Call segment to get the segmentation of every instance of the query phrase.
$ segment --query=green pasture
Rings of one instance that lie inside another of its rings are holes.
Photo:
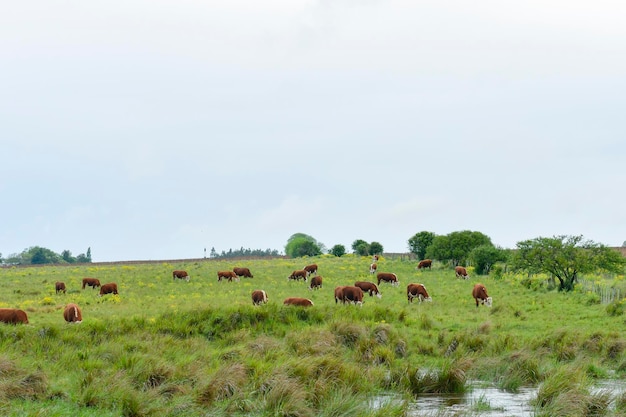
[[[607,410],[605,415],[623,415],[622,399],[606,399],[606,405],[587,389],[596,379],[622,378],[626,371],[624,327],[626,323],[621,300],[605,306],[594,292],[559,293],[550,289],[547,277],[506,274],[498,278],[471,276],[469,280],[456,279],[453,269],[436,263],[432,270],[417,271],[415,260],[383,258],[378,262],[378,272],[395,272],[401,285],[380,284],[382,298],[365,296],[363,307],[334,303],[334,286],[353,284],[356,280],[376,280],[369,272],[370,258],[349,255],[339,258],[327,256],[299,259],[209,260],[170,263],[69,265],[0,269],[0,308],[20,308],[28,312],[29,326],[0,325],[0,411],[3,415],[64,416],[211,416],[216,415],[291,416],[404,416],[411,398],[424,393],[463,392],[469,380],[477,379],[513,391],[522,386],[543,384],[546,393],[552,384],[576,391],[575,404],[550,396],[537,402],[538,415],[549,415],[558,407],[567,409],[568,415],[586,415],[590,407]],[[317,263],[324,282],[321,290],[310,291],[306,282],[289,281],[286,276],[309,263]],[[98,296],[98,289],[80,289],[83,277],[97,277],[102,283],[117,282],[120,295]],[[408,283],[424,283],[434,301],[408,303],[405,290]],[[217,270],[231,270],[236,266],[249,267],[255,278],[241,278],[240,282],[217,281]],[[493,299],[493,308],[476,307],[470,291],[476,282],[484,283]],[[82,307],[83,324],[65,324],[61,310],[70,301]],[[309,309],[281,305],[285,297],[309,297],[315,304]],[[250,295],[254,289],[264,289],[270,298],[267,305],[253,307]],[[371,408],[370,399],[379,394],[393,394],[397,400]],[[610,286],[622,286],[624,277],[586,277]],[[187,269],[190,282],[171,278],[173,269]],[[54,283],[61,280],[67,285],[67,294],[55,294]]]

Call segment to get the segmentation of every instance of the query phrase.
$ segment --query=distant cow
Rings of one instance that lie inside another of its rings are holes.
[[[370,274],[374,274],[377,270],[377,265],[376,263],[372,263],[370,266]]]
[[[424,285],[412,283],[407,286],[407,294],[408,302],[412,302],[414,298],[418,298],[419,302],[426,301],[432,301],[432,299],[429,295]]]
[[[344,286],[342,290],[343,303],[352,303],[357,304],[362,306],[363,302],[363,290],[356,286]]]
[[[399,282],[396,274],[394,273],[378,273],[377,275],[378,285],[380,285],[381,281],[388,282],[395,286],[399,286]]]
[[[172,272],[173,278],[173,280],[179,279],[183,279],[189,282],[190,278],[186,270],[175,270]]]
[[[0,322],[11,324],[18,324],[20,323],[25,324],[29,323],[27,315],[23,310],[10,308],[0,308]]]
[[[372,263],[373,261],[374,263],[378,261],[379,260],[379,256],[377,255],[373,255],[372,259]]]
[[[252,293],[251,298],[252,296],[253,305],[258,305],[262,304],[267,303],[268,299],[266,292],[263,290],[254,290]]]
[[[217,273],[218,281],[220,281],[223,279],[227,279],[230,283],[231,281],[232,283],[233,279],[237,281],[240,279],[234,271],[218,271]]]
[[[85,289],[86,286],[91,286],[93,290],[94,289],[101,286],[99,279],[93,278],[83,278],[82,283],[82,289]]]
[[[117,295],[118,293],[117,284],[115,283],[106,283],[108,284],[104,284],[100,287],[100,291],[99,296],[112,293],[112,294]]]
[[[355,282],[354,286],[361,288],[364,292],[368,292],[370,296],[376,295],[379,298],[381,298],[381,294],[378,289],[377,285],[371,282],[363,281],[358,281],[356,282]]]
[[[304,281],[307,281],[307,277],[308,275],[307,271],[303,270],[294,270],[290,276],[288,276],[288,279],[291,280],[295,280],[304,279]]]
[[[63,316],[66,322],[71,323],[78,323],[82,322],[82,313],[78,305],[73,303],[66,304],[63,314]]]
[[[307,272],[307,277],[311,275],[316,275],[317,273],[318,268],[317,264],[311,264],[304,267],[303,270]]]
[[[323,278],[319,275],[312,277],[310,281],[310,289],[318,289],[322,287]]]
[[[242,277],[253,278],[253,276],[250,271],[249,268],[241,267],[237,267],[233,268],[233,271],[237,276]]]
[[[284,300],[283,304],[286,305],[290,305],[306,307],[313,306],[313,302],[309,299],[297,297],[289,297]]]
[[[56,282],[55,285],[55,289],[57,295],[60,292],[66,293],[66,286],[64,282]]]
[[[469,277],[466,268],[460,266],[456,266],[458,267],[455,267],[455,274],[457,278],[461,278],[468,279]]]
[[[430,259],[424,259],[419,262],[417,268],[418,270],[427,268],[430,269],[431,269],[432,264],[432,260]]]
[[[492,297],[488,296],[486,288],[483,284],[477,283],[474,287],[472,293],[473,298],[474,298],[476,303],[476,307],[478,307],[480,303],[490,307],[492,306]]]
[[[335,303],[338,303],[340,300],[343,304],[344,303],[343,292],[344,287],[342,286],[337,286],[334,291]]]

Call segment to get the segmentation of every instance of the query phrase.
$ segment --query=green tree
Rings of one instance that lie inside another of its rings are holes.
[[[68,263],[72,263],[76,262],[76,258],[74,258],[69,250],[63,250],[61,254],[62,259]]]
[[[351,247],[354,253],[357,254],[364,256],[369,254],[369,243],[361,239],[357,239],[352,243]]]
[[[36,246],[37,247],[32,247],[26,250],[22,253],[22,258],[27,261],[26,263],[35,264],[39,264],[58,263],[62,260],[61,256],[50,250],[49,249]]]
[[[379,242],[376,242],[374,241],[370,243],[369,248],[369,255],[380,255],[384,252],[383,247]]]
[[[490,238],[482,233],[475,231],[456,231],[444,236],[436,236],[426,252],[426,257],[438,260],[444,262],[450,262],[455,266],[462,264],[466,264],[470,253],[474,248],[483,245],[492,245]]]
[[[312,237],[303,233],[296,233],[289,238],[285,248],[285,254],[290,257],[314,256],[321,255],[324,249],[324,245],[318,242]]]
[[[423,231],[416,234],[408,240],[408,244],[410,252],[414,253],[420,261],[421,260],[426,259],[426,254],[427,250],[432,243],[436,236],[434,232]]]
[[[497,262],[502,262],[507,260],[507,251],[501,248],[488,244],[475,247],[470,253],[469,257],[475,269],[476,273],[480,275],[489,274],[491,267]]]
[[[517,242],[517,250],[513,258],[512,266],[516,269],[526,271],[530,273],[548,273],[559,280],[559,291],[572,291],[580,274],[602,271],[617,273],[623,273],[626,260],[620,253],[604,245],[588,240],[584,240],[582,235],[574,236],[561,235],[550,238],[540,237],[534,239]]]
[[[86,253],[87,262],[91,263],[92,261],[92,259],[91,250],[89,246]]]
[[[335,244],[329,251],[329,253],[337,257],[340,257],[346,254],[346,250],[345,246],[340,244]]]

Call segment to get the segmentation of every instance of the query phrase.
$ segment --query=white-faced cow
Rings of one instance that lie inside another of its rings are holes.
[[[118,293],[118,288],[116,283],[106,283],[108,284],[104,284],[100,287],[100,291],[99,296],[101,296],[107,294],[112,294],[117,295]]]
[[[190,278],[186,270],[175,270],[172,272],[173,280],[180,279],[187,280],[185,281],[189,282]]]
[[[378,280],[377,284],[380,285],[381,281],[390,283],[395,286],[399,286],[399,282],[396,274],[394,273],[386,273],[382,272],[377,274],[377,280]]]
[[[291,305],[295,306],[308,307],[313,306],[313,302],[309,299],[297,297],[289,297],[284,300],[283,304],[286,305]]]
[[[427,301],[431,302],[432,300],[423,284],[410,283],[407,287],[407,294],[408,302],[412,302],[414,298],[418,299],[420,303],[423,301]]]
[[[353,303],[362,306],[363,302],[363,290],[356,286],[344,286],[342,290],[342,296],[343,300],[341,301],[344,303]]]
[[[474,298],[476,303],[476,307],[478,307],[480,303],[490,307],[492,306],[492,297],[488,296],[486,288],[483,284],[477,283],[474,287],[472,293],[473,298]]]
[[[319,275],[312,277],[310,281],[310,288],[311,290],[318,289],[322,288],[323,277]]]
[[[66,286],[64,282],[56,282],[55,285],[55,289],[57,295],[60,292],[66,293]]]
[[[82,283],[82,289],[85,289],[86,286],[91,286],[94,290],[96,287],[100,287],[101,285],[99,280],[95,278],[83,278]]]
[[[379,260],[379,256],[377,255],[373,255],[372,260],[373,263],[377,262]]]
[[[239,281],[239,278],[234,271],[218,271],[217,273],[218,281],[222,281],[222,279],[227,279],[230,283],[234,280]]]
[[[377,265],[376,263],[372,263],[370,266],[370,274],[372,274],[376,273],[377,269]]]
[[[27,324],[29,323],[26,312],[23,311],[23,310],[11,308],[0,308],[0,321],[9,324]]]
[[[78,305],[73,303],[66,304],[63,314],[63,316],[66,322],[71,323],[82,323],[82,314],[81,310]]]
[[[306,283],[308,274],[307,271],[303,270],[294,270],[290,276],[288,276],[288,279],[291,280],[297,280],[303,279]]]
[[[250,271],[249,268],[241,267],[237,267],[233,268],[233,271],[236,275],[240,277],[253,278],[253,276]]]
[[[307,277],[311,275],[315,275],[317,274],[318,266],[317,264],[309,264],[311,265],[307,265],[302,269],[307,272]]]
[[[416,269],[418,270],[423,269],[427,269],[425,268],[431,269],[432,265],[432,260],[430,259],[424,259],[419,262]]]
[[[263,290],[254,290],[251,295],[253,303],[253,305],[259,305],[264,304],[268,302],[268,297],[265,291]]]
[[[466,268],[465,268],[461,266],[456,266],[455,269],[455,276],[458,278],[469,279],[469,276],[467,272]]]
[[[375,284],[371,282],[363,281],[358,281],[353,285],[360,288],[365,292],[369,293],[370,296],[376,295],[379,299],[382,296],[376,284]]]

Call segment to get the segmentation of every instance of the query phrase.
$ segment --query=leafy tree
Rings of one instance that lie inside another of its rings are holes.
[[[303,233],[296,233],[289,238],[285,248],[285,254],[290,257],[314,256],[321,255],[323,250],[325,249],[323,245],[319,243],[312,237]]]
[[[92,261],[91,250],[89,246],[86,253],[87,262],[91,263]]]
[[[477,274],[481,275],[489,273],[492,266],[497,262],[502,262],[507,260],[507,253],[504,249],[487,244],[475,247],[469,254],[469,259],[471,260]]]
[[[352,243],[351,247],[354,253],[361,255],[368,255],[369,247],[369,243],[361,239],[357,239]],[[364,253],[361,252],[366,252]]]
[[[62,259],[68,263],[72,263],[76,262],[76,258],[74,258],[69,250],[63,250],[61,254]]]
[[[4,263],[4,260],[2,256],[2,253],[0,253],[0,264]]]
[[[423,231],[416,234],[408,240],[409,250],[416,255],[419,260],[425,259],[427,250],[432,243],[436,236],[434,232]]]
[[[383,253],[383,247],[381,243],[373,241],[375,242],[371,242],[369,246],[369,255],[379,255]]]
[[[598,271],[606,271],[616,273],[623,273],[626,260],[620,253],[604,245],[588,240],[584,240],[583,236],[570,236],[563,235],[550,238],[540,237],[530,240],[522,241],[517,243],[517,250],[513,259],[513,268],[520,270],[524,270],[530,273],[548,273],[559,280],[559,291],[572,291],[580,274],[590,273]]]
[[[435,236],[431,245],[427,248],[426,257],[436,259],[445,262],[449,261],[455,266],[466,263],[470,253],[474,248],[483,245],[492,245],[490,238],[482,233],[475,231],[457,231],[444,236]]]
[[[32,247],[26,250],[22,253],[22,258],[29,261],[24,263],[36,264],[40,264],[57,263],[61,261],[61,256],[48,249],[36,246],[37,247]]]
[[[341,256],[345,255],[346,251],[345,246],[340,244],[336,244],[330,249],[329,253],[337,257],[341,257]]]

